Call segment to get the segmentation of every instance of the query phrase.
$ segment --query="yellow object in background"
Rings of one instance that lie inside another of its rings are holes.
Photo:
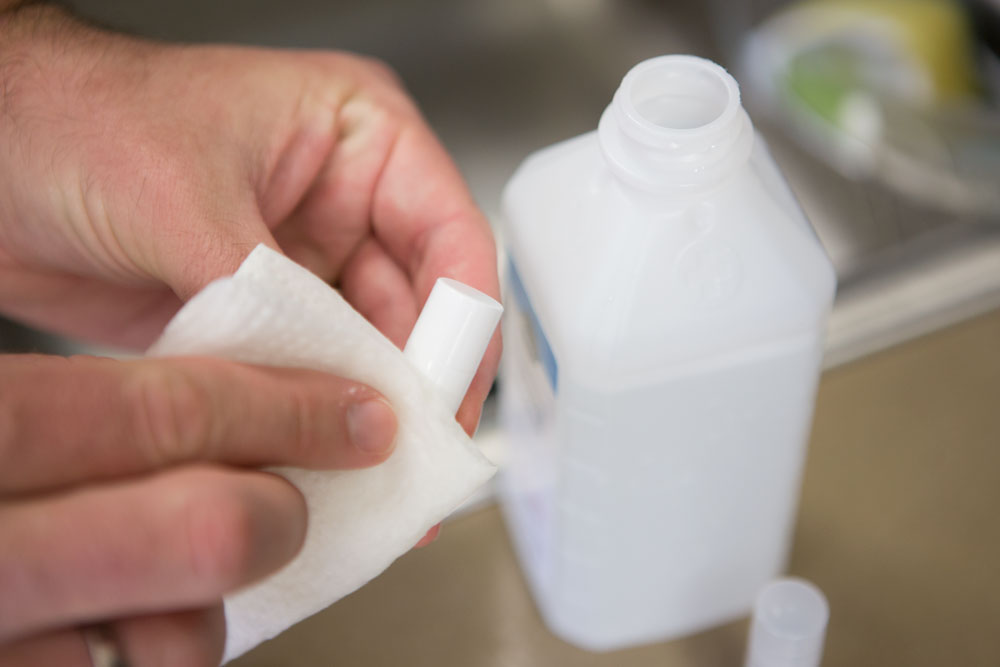
[[[843,19],[844,27],[860,19],[879,21],[891,29],[898,47],[902,47],[918,68],[923,71],[929,84],[930,102],[950,102],[979,96],[981,90],[973,57],[971,30],[962,8],[955,2],[944,0],[816,0],[796,6],[792,11],[807,11],[811,8],[834,9],[845,12]]]
[[[971,27],[960,2],[944,0],[809,0],[791,5],[765,21],[747,37],[743,58],[748,80],[795,137],[814,154],[851,179],[872,179],[917,202],[953,213],[996,216],[1000,206],[995,174],[1000,163],[1000,122],[983,92]]]

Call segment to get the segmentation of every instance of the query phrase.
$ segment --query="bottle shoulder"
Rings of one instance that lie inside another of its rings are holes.
[[[726,185],[703,196],[663,203],[635,197],[604,168],[596,139],[591,133],[547,149],[526,160],[509,184],[504,197],[505,238],[539,320],[547,330],[557,357],[626,375],[640,369],[667,366],[790,337],[820,334],[832,300],[834,280],[830,262],[790,193],[779,190],[780,173],[768,171],[770,156],[760,152]]]

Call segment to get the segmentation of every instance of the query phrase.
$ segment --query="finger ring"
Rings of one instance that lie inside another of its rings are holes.
[[[123,658],[119,649],[117,638],[108,623],[99,623],[82,629],[83,637],[87,647],[92,667],[129,667],[127,661]]]

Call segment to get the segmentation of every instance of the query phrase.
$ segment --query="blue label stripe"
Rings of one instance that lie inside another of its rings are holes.
[[[558,366],[553,351],[537,317],[514,262],[510,260],[508,264],[508,275],[515,299],[519,306],[527,315],[532,327],[534,335],[535,351],[539,360],[543,366],[553,392],[556,392],[558,385]]]

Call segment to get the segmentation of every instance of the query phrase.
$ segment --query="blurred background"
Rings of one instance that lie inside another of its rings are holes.
[[[740,80],[745,103],[835,264],[840,285],[827,341],[827,373],[822,383],[791,570],[816,580],[832,599],[827,665],[1000,665],[1000,520],[1000,424],[995,409],[1000,383],[1000,122],[999,1],[898,0],[782,2],[770,0],[505,0],[284,0],[72,0],[78,13],[119,29],[162,39],[348,50],[379,57],[396,69],[464,173],[481,207],[497,223],[501,188],[521,160],[534,150],[594,128],[624,73],[642,59],[665,53],[691,53],[718,60]],[[377,582],[240,661],[242,665],[328,664],[414,664],[543,665],[738,664],[745,627],[737,624],[690,640],[608,656],[592,656],[563,645],[545,632],[520,581],[494,509],[455,520],[436,547],[405,557]],[[0,341],[7,350],[71,351],[88,348],[4,323]],[[504,455],[487,418],[480,439],[495,459]],[[388,644],[366,622],[399,634]]]

